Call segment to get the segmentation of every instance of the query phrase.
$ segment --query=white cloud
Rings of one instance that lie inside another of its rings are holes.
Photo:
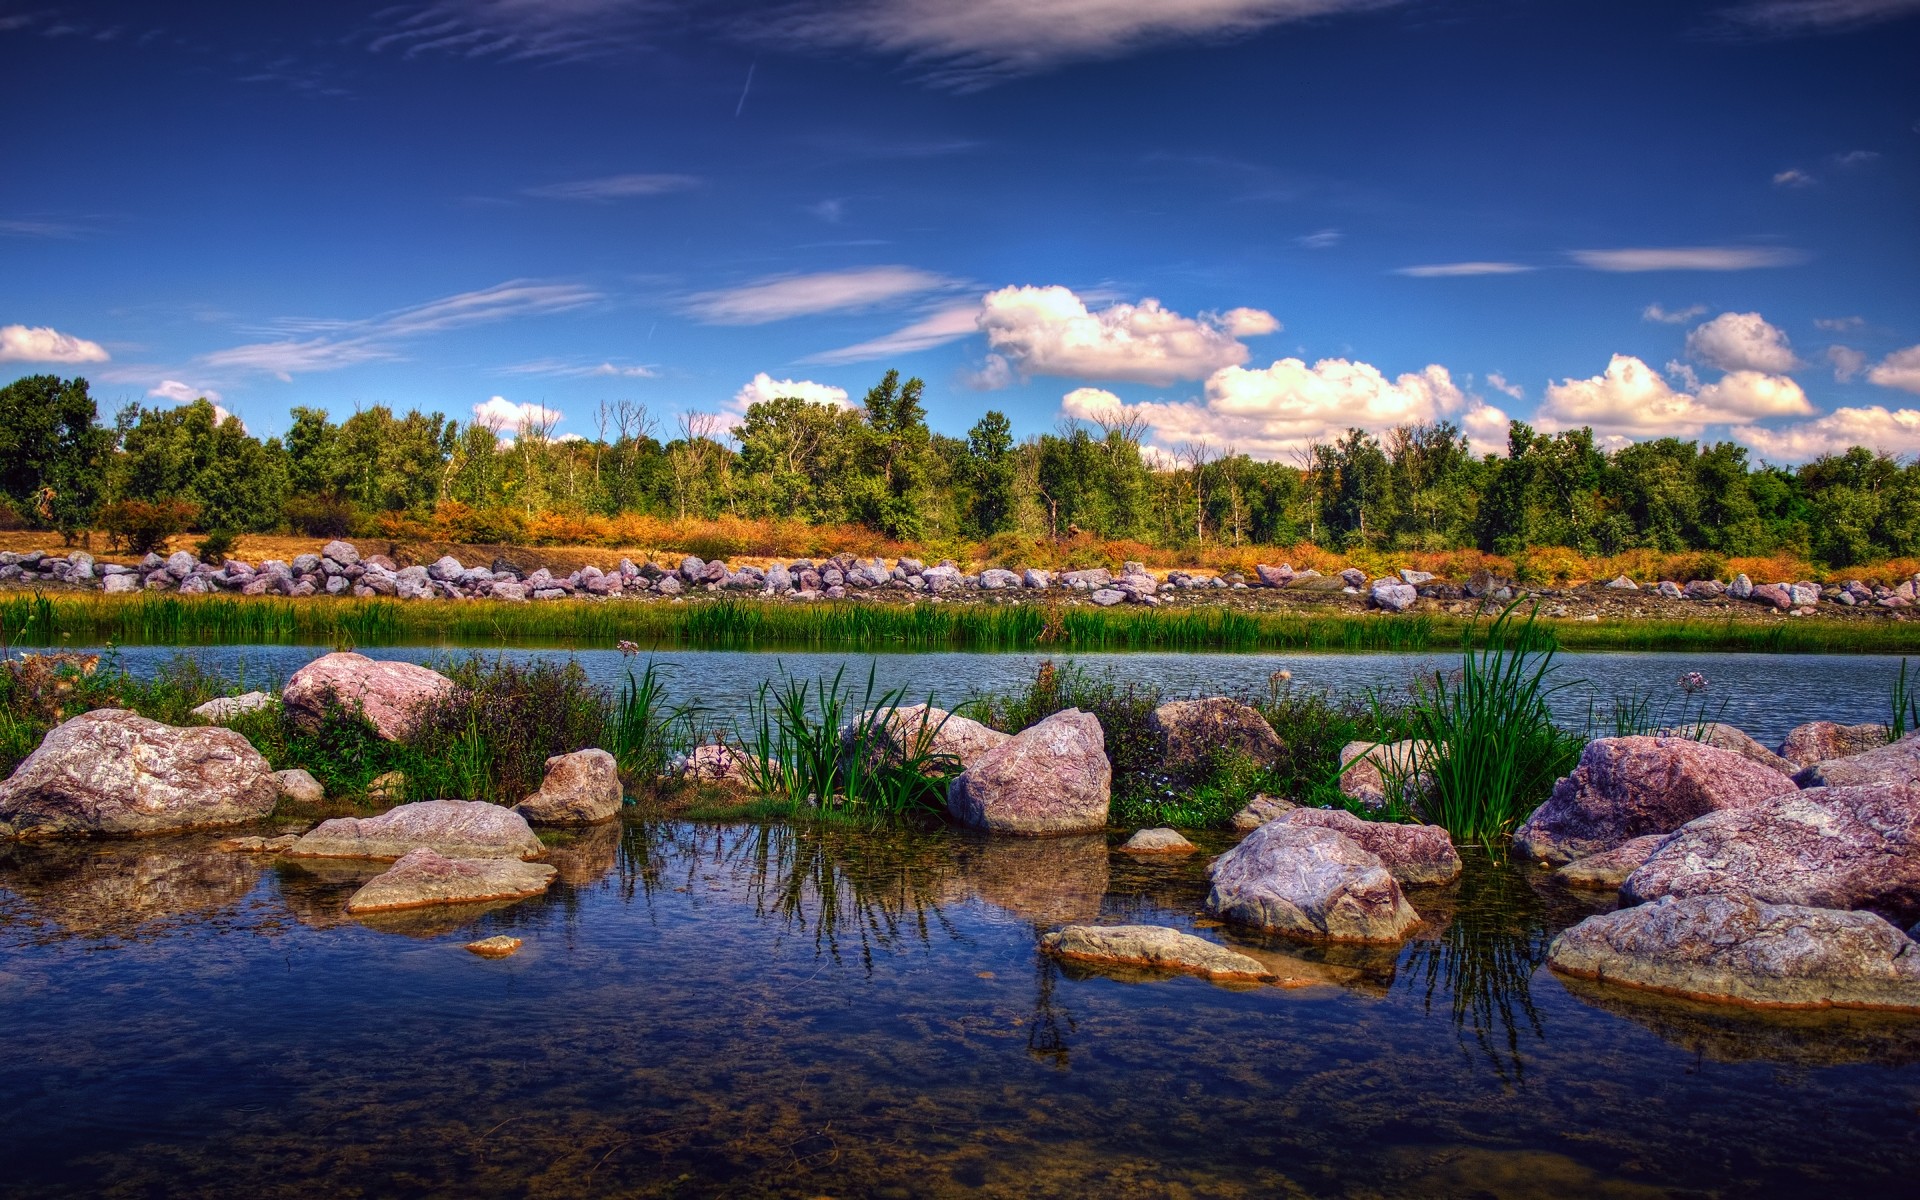
[[[747,325],[767,323],[800,316],[864,308],[949,287],[955,282],[943,276],[907,266],[879,266],[841,271],[767,278],[737,288],[716,290],[694,295],[687,307],[698,319],[712,324]]]
[[[1066,415],[1078,419],[1097,419],[1125,411],[1127,406],[1116,394],[1105,389],[1090,387],[1075,388],[1063,396],[1061,408]]]
[[[1870,25],[1920,13],[1920,0],[1751,0],[1726,14],[1737,22],[1775,34],[1834,31]]]
[[[692,189],[702,182],[697,177],[681,174],[653,173],[629,173],[604,177],[556,183],[524,189],[524,194],[536,198],[604,203],[622,199],[653,196]]]
[[[518,375],[545,375],[570,378],[605,377],[651,379],[660,377],[658,370],[648,365],[616,364],[606,360],[598,364],[572,362],[555,358],[544,358],[500,368],[501,372]]]
[[[1817,180],[1809,174],[1797,168],[1790,168],[1776,173],[1772,177],[1772,181],[1776,186],[1796,189],[1810,187],[1816,184]]]
[[[1396,269],[1396,274],[1419,278],[1444,278],[1518,274],[1534,271],[1533,267],[1518,263],[1494,261],[1467,261],[1451,263],[1419,265]]]
[[[1835,155],[1833,160],[1840,165],[1850,167],[1863,165],[1874,161],[1882,157],[1879,152],[1868,150],[1855,150]]]
[[[472,409],[473,424],[491,429],[504,440],[510,440],[514,435],[535,430],[549,430],[565,418],[560,411],[530,402],[514,403],[497,394],[483,403],[475,404]]]
[[[1314,250],[1329,249],[1339,244],[1344,239],[1342,231],[1332,228],[1327,228],[1295,238],[1296,244],[1304,248]]]
[[[377,12],[378,31],[367,42],[367,49],[376,53],[394,52],[407,59],[435,53],[458,59],[570,62],[607,57],[633,49],[648,30],[648,19],[660,17],[664,7],[655,0],[441,0],[435,3],[397,6]]]
[[[801,399],[813,403],[842,407],[852,407],[846,389],[810,381],[789,379],[776,381],[766,372],[759,372],[732,397],[732,406],[742,413],[751,404],[784,397]]]
[[[1183,379],[1199,379],[1221,368],[1245,363],[1250,351],[1237,337],[1280,328],[1268,312],[1243,308],[1190,318],[1163,308],[1157,299],[1145,298],[1136,304],[1116,303],[1096,312],[1070,289],[1057,285],[1004,287],[985,296],[979,322],[991,349],[989,372],[1000,359],[999,372],[1131,381],[1164,386]]]
[[[1833,369],[1835,381],[1847,384],[1857,377],[1866,369],[1867,357],[1862,351],[1842,345],[1830,345],[1826,352],[1827,360]]]
[[[1697,436],[1709,425],[1742,424],[1759,419],[1812,414],[1812,409],[1799,385],[1791,379],[1755,371],[1735,371],[1693,392],[1677,390],[1659,373],[1634,356],[1613,355],[1605,374],[1582,380],[1566,379],[1548,386],[1535,419],[1548,431],[1589,426],[1601,433],[1634,437]]]
[[[1920,344],[1891,353],[1867,373],[1868,380],[1874,384],[1920,394]]]
[[[1427,423],[1451,417],[1492,442],[1491,449],[1504,444],[1507,415],[1461,392],[1446,369],[1437,365],[1390,380],[1370,363],[1325,359],[1309,367],[1298,358],[1287,358],[1261,370],[1232,366],[1216,371],[1206,380],[1204,401],[1150,402],[1125,407],[1127,412],[1143,419],[1162,448],[1203,440],[1265,459],[1284,458],[1357,427],[1376,432],[1398,425]],[[1091,417],[1120,407],[1117,397],[1103,389],[1081,388],[1067,394],[1062,406],[1069,416]]]
[[[982,309],[979,301],[969,301],[937,310],[925,317],[891,333],[857,344],[811,355],[801,361],[810,363],[837,364],[864,361],[912,353],[951,342],[978,332]]]
[[[1797,463],[1824,455],[1841,453],[1854,446],[1864,446],[1878,452],[1900,455],[1920,454],[1920,411],[1906,408],[1891,411],[1879,405],[1865,408],[1843,407],[1813,421],[1799,423],[1777,430],[1754,427],[1734,431],[1734,436],[1772,462]]]
[[[1724,371],[1748,370],[1779,373],[1794,369],[1799,363],[1784,332],[1766,321],[1757,313],[1734,313],[1729,311],[1699,326],[1689,333],[1686,344],[1687,352],[1696,360]]]
[[[1523,399],[1524,392],[1521,386],[1509,382],[1502,373],[1495,372],[1488,374],[1485,378],[1487,385],[1495,390],[1516,400]]]
[[[1813,325],[1818,329],[1831,332],[1845,332],[1862,327],[1865,323],[1864,319],[1858,316],[1848,316],[1836,318],[1814,318]]]
[[[1662,305],[1657,303],[1647,306],[1643,311],[1642,316],[1643,320],[1667,324],[1683,324],[1704,314],[1707,310],[1706,306],[1695,304],[1682,309],[1672,310],[1665,309]]]
[[[59,332],[49,327],[31,327],[16,324],[0,326],[0,362],[32,362],[70,364],[107,361],[110,356],[98,343]]]
[[[190,403],[197,399],[204,398],[217,405],[221,398],[221,393],[211,388],[193,386],[177,380],[167,379],[150,389],[147,394],[149,397],[165,399],[178,403]]]
[[[1808,256],[1800,250],[1781,247],[1671,247],[1571,251],[1570,256],[1579,265],[1595,270],[1620,273],[1663,271],[1730,271],[1788,266],[1805,262]]]
[[[1142,3],[1138,0],[966,0],[857,0],[842,4],[814,0],[778,19],[755,18],[753,32],[765,40],[784,45],[795,42],[833,48],[849,46],[908,57],[921,64],[920,76],[935,85],[965,88],[981,86],[1003,76],[1039,70],[1063,61],[1114,56],[1142,46],[1247,33],[1270,26],[1350,11],[1386,7],[1399,0],[1183,0],[1179,3]]]
[[[365,341],[338,341],[322,338],[246,344],[200,356],[199,364],[215,370],[255,370],[271,374],[283,381],[290,381],[294,375],[337,370],[367,362],[393,359],[394,352]]]

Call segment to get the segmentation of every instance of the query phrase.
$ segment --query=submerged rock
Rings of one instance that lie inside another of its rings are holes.
[[[328,696],[349,707],[358,706],[381,739],[400,740],[412,733],[424,709],[450,695],[454,688],[452,681],[428,668],[405,662],[373,660],[357,653],[337,652],[322,656],[298,670],[283,689],[282,700],[298,722],[311,728],[323,717]]]
[[[1029,835],[1047,835],[1096,831],[1105,828],[1110,802],[1111,768],[1104,749],[1104,735],[1098,720],[1089,713],[1071,709],[1056,713],[985,753],[949,785],[948,811],[963,824],[995,832]]]
[[[549,757],[545,763],[545,774],[540,788],[513,809],[533,824],[560,825],[591,824],[612,819],[619,814],[624,798],[616,761],[608,752],[595,748]]]
[[[173,727],[119,709],[101,709],[71,719],[53,729],[0,787],[0,838],[153,833],[241,824],[268,816],[280,796],[268,762],[238,733],[219,727]]]
[[[346,910],[353,914],[410,909],[435,905],[476,903],[520,898],[544,893],[557,873],[553,866],[495,858],[468,859],[447,857],[426,846],[415,848],[397,860],[390,869],[362,886],[347,902]]]
[[[1653,834],[1632,839],[1610,850],[1578,859],[1561,867],[1554,873],[1554,877],[1569,887],[1591,890],[1614,891],[1663,844],[1673,835]]]
[[[484,958],[504,958],[515,954],[523,945],[522,939],[505,935],[496,935],[469,943],[464,948],[469,952]]]
[[[1250,832],[1288,812],[1295,810],[1298,806],[1287,800],[1260,793],[1230,818],[1230,825],[1235,831]]]
[[[1816,721],[1799,725],[1789,732],[1780,749],[1780,755],[1797,770],[1825,760],[1849,757],[1886,747],[1890,730],[1885,725],[1869,724],[1845,726],[1829,721]]]
[[[1920,734],[1910,734],[1899,741],[1859,753],[1814,762],[1794,775],[1793,779],[1801,788],[1862,786],[1881,783],[1901,785],[1920,783]]]
[[[1147,724],[1160,752],[1164,770],[1176,776],[1190,776],[1204,771],[1221,755],[1243,759],[1260,768],[1274,767],[1285,753],[1285,745],[1263,716],[1254,708],[1223,696],[1165,703],[1155,708]]]
[[[1063,959],[1109,965],[1141,967],[1156,970],[1196,974],[1211,978],[1255,981],[1273,979],[1273,973],[1260,961],[1199,937],[1167,927],[1143,925],[1108,926],[1074,925],[1043,935],[1040,946],[1047,953]]]
[[[1366,820],[1343,809],[1295,808],[1276,819],[1297,826],[1315,826],[1339,832],[1379,858],[1397,882],[1404,886],[1447,883],[1462,873],[1462,862],[1446,830],[1438,826]]]
[[[1119,847],[1123,851],[1135,854],[1183,854],[1195,851],[1197,847],[1173,828],[1155,828],[1138,831]]]
[[[1792,779],[1737,754],[1686,738],[1633,737],[1596,739],[1585,747],[1574,773],[1558,781],[1550,797],[1513,835],[1519,853],[1549,862],[1564,863],[1608,850],[1641,835],[1670,832],[1707,812],[1752,806],[1795,789]]]
[[[298,834],[285,834],[272,837],[258,836],[244,836],[224,839],[216,844],[216,849],[232,853],[273,854],[283,853],[298,841]]]
[[[1920,948],[1898,929],[1874,914],[1765,903],[1747,896],[1713,895],[1665,898],[1654,903],[1591,917],[1556,937],[1548,949],[1548,965],[1565,974],[1713,1002],[1801,1008],[1848,1007],[1920,1011]]]
[[[1322,827],[1275,821],[1262,826],[1214,863],[1207,908],[1230,921],[1292,936],[1351,942],[1399,942],[1420,920],[1381,859],[1341,833]]]
[[[377,817],[328,819],[302,837],[288,853],[293,857],[395,860],[423,845],[451,858],[529,858],[541,853],[541,845],[522,815],[510,809],[480,801],[436,800],[401,805]]]

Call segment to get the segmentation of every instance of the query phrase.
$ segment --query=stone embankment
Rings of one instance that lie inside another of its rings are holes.
[[[59,586],[118,594],[151,591],[190,595],[337,596],[518,602],[578,599],[669,599],[705,593],[804,601],[862,597],[879,599],[1071,596],[1097,606],[1192,601],[1264,594],[1398,612],[1436,605],[1460,613],[1530,596],[1547,603],[1552,616],[1678,614],[1702,607],[1809,615],[1816,612],[1893,611],[1912,607],[1920,590],[1920,576],[1890,584],[1850,580],[1831,586],[1811,581],[1754,583],[1746,575],[1720,580],[1662,581],[1643,585],[1625,577],[1578,587],[1527,587],[1482,571],[1463,581],[1449,581],[1409,568],[1375,579],[1355,566],[1327,575],[1282,564],[1257,566],[1252,575],[1186,570],[1154,572],[1131,560],[1120,567],[1054,571],[1036,568],[965,570],[950,559],[931,565],[906,556],[893,562],[850,555],[736,566],[687,555],[675,563],[621,561],[606,570],[592,565],[557,574],[545,567],[527,571],[498,558],[487,566],[465,564],[448,554],[430,563],[401,564],[387,554],[364,554],[352,543],[336,539],[313,553],[255,563],[230,558],[212,565],[185,551],[149,555],[133,565],[104,562],[87,553],[0,552],[0,586]]]

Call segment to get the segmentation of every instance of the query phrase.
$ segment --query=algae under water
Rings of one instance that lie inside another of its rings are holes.
[[[546,897],[515,905],[354,922],[341,913],[346,895],[378,865],[305,866],[215,852],[211,836],[15,847],[0,853],[1,1193],[20,1195],[1061,1196],[1799,1195],[1904,1192],[1920,1162],[1920,1021],[1859,1014],[1761,1016],[1562,981],[1539,965],[1551,934],[1609,903],[1564,890],[1539,870],[1473,856],[1459,884],[1409,892],[1426,925],[1400,950],[1315,949],[1236,935],[1200,918],[1206,856],[1136,862],[1104,838],[984,839],[948,830],[857,832],[832,827],[628,821],[591,830],[553,847],[561,879]],[[1164,923],[1227,942],[1317,986],[1246,986],[1057,965],[1037,952],[1038,933],[1064,921]],[[491,962],[465,953],[466,941],[503,932],[526,940],[518,956]]]

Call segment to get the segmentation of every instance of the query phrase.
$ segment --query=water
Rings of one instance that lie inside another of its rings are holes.
[[[870,834],[808,828],[637,822],[594,830],[557,851],[562,879],[546,897],[503,908],[361,922],[343,917],[344,896],[379,867],[311,869],[217,853],[205,837],[0,850],[0,1195],[994,1196],[1773,1196],[1906,1194],[1920,1159],[1920,1021],[1838,1014],[1771,1018],[1562,981],[1539,965],[1551,934],[1608,903],[1559,889],[1540,870],[1472,857],[1460,884],[1409,893],[1428,924],[1401,950],[1313,951],[1234,936],[1199,919],[1205,858],[1136,864],[1095,838],[994,841],[948,831]],[[1040,930],[1088,918],[1170,924],[1229,942],[1324,984],[1290,990],[1059,967],[1035,951]],[[468,939],[504,931],[527,941],[518,957],[486,962],[461,950]]]
[[[1652,694],[1657,710],[1698,712],[1739,726],[1764,742],[1777,743],[1794,725],[1817,719],[1854,723],[1887,721],[1890,690],[1900,659],[1886,656],[1605,653],[1560,654],[1557,680],[1568,685],[1552,697],[1558,717],[1572,728],[1583,728],[1591,703],[1603,717],[1614,696]],[[758,684],[784,671],[807,681],[846,668],[846,681],[861,688],[871,663],[879,690],[906,687],[910,703],[932,696],[945,706],[977,693],[1018,689],[1031,679],[1044,654],[923,653],[886,655],[704,651],[661,651],[650,658],[661,665],[673,698],[696,700],[723,719],[742,711]],[[1264,693],[1274,672],[1290,670],[1295,686],[1350,694],[1372,687],[1403,694],[1410,681],[1458,666],[1459,654],[1106,654],[1070,656],[1086,670],[1159,687],[1169,694]],[[326,647],[226,646],[190,651],[229,677],[243,673],[256,686],[284,679]],[[613,688],[649,656],[627,657],[615,651],[508,650],[495,652],[510,659],[573,658],[594,681]],[[132,647],[119,650],[122,663],[137,674],[149,673],[182,651],[168,648]],[[428,662],[448,656],[443,648],[370,648],[370,657]],[[1676,685],[1677,676],[1695,670],[1708,678],[1710,688],[1702,697],[1682,698]]]

